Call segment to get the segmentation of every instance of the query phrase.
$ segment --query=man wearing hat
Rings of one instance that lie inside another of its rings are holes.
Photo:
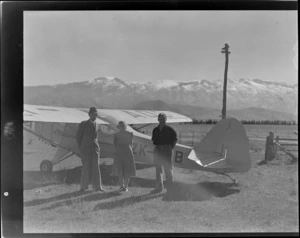
[[[171,126],[166,125],[167,115],[161,112],[158,116],[159,125],[153,129],[152,136],[152,141],[155,146],[154,151],[154,164],[156,168],[156,184],[155,188],[152,192],[162,192],[163,188],[162,168],[164,168],[166,179],[166,187],[169,187],[173,181],[172,162],[172,158],[173,148],[175,147],[177,140],[177,135],[175,130]]]
[[[82,161],[82,167],[80,187],[80,191],[84,191],[88,189],[89,181],[91,176],[92,182],[92,186],[94,190],[99,191],[104,191],[102,187],[100,170],[98,162],[100,157],[100,149],[97,137],[97,132],[99,128],[99,123],[98,125],[96,121],[97,115],[97,111],[95,107],[90,107],[88,115],[89,113],[90,120],[82,121],[79,126],[76,136],[77,143],[79,147]]]

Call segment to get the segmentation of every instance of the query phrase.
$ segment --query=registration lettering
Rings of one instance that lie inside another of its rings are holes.
[[[175,154],[175,162],[180,163],[182,163],[183,157],[183,153],[180,151],[176,151]]]
[[[137,154],[136,151],[138,144],[139,143],[133,143],[133,154],[136,155]]]
[[[147,144],[140,144],[140,149],[139,153],[140,157],[141,155],[146,156],[145,150],[147,146]]]

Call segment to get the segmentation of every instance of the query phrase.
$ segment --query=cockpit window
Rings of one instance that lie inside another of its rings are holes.
[[[110,125],[100,125],[100,129],[103,133],[110,134],[115,134],[117,130],[116,129],[114,126]]]

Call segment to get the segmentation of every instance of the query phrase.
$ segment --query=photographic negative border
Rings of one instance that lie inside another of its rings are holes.
[[[78,2],[60,2],[56,1],[38,2],[2,2],[1,7],[2,13],[1,30],[2,28],[1,43],[1,171],[2,233],[4,237],[41,236],[41,234],[23,234],[23,95],[23,71],[23,11],[84,11],[91,10],[95,11],[116,10],[297,10],[298,6],[297,1],[207,1],[141,1],[100,1],[92,2],[86,1]],[[111,236],[124,236],[124,234],[111,234]],[[51,234],[51,236],[62,236],[65,234]],[[109,234],[93,234],[97,237]],[[231,236],[237,234],[225,234]],[[72,234],[66,234],[68,237]],[[80,234],[81,237],[86,234]],[[135,234],[139,236],[144,234]]]

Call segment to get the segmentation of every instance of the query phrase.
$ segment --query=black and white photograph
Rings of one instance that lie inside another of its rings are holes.
[[[298,35],[297,10],[140,10],[23,10],[23,153],[22,200],[23,234],[74,233],[78,234],[139,233],[206,233],[299,233],[298,156]],[[12,135],[13,124],[5,123],[4,136]]]

